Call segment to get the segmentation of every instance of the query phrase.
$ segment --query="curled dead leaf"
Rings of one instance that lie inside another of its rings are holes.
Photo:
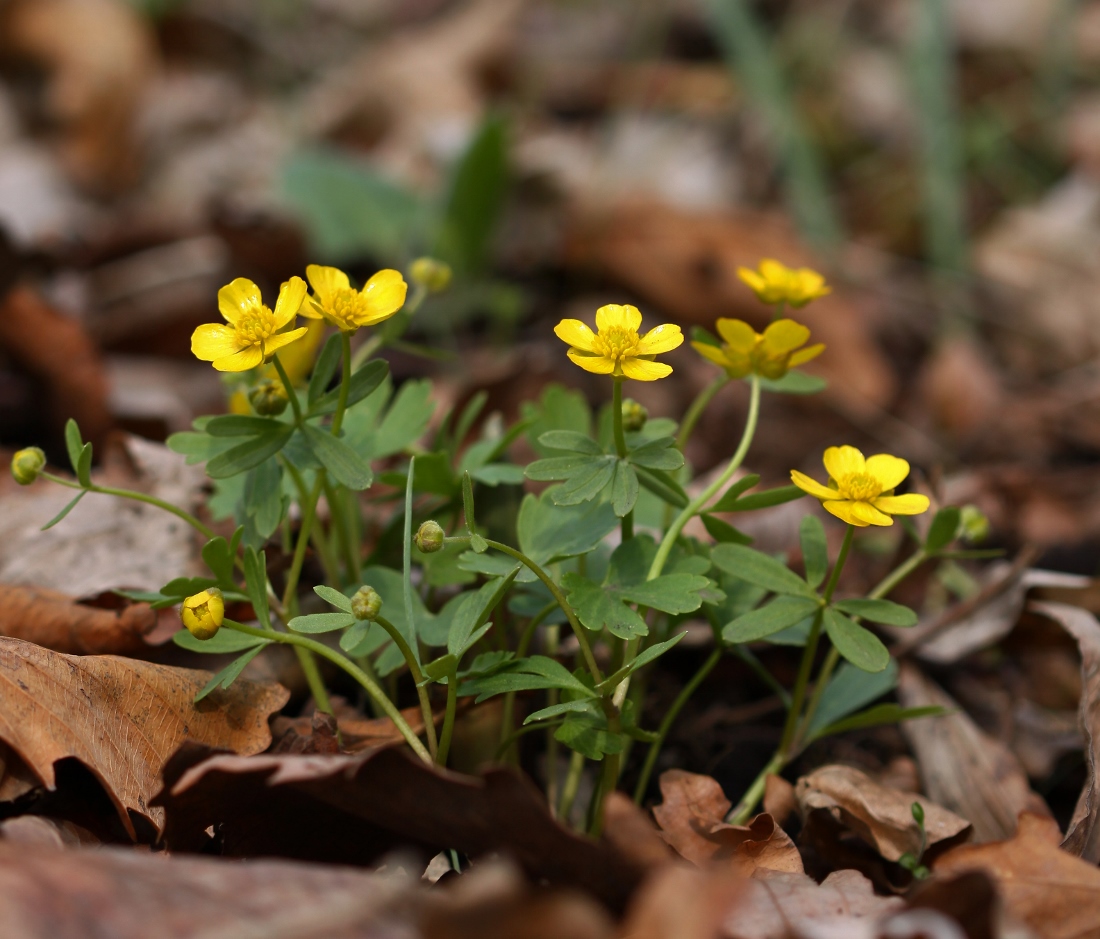
[[[57,652],[86,655],[95,654],[129,654],[146,648],[144,637],[157,626],[157,616],[147,603],[127,603],[118,609],[108,609],[82,604],[67,595],[51,589],[0,584],[0,635],[31,642]]]

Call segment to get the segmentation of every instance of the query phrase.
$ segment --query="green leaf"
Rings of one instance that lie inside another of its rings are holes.
[[[313,588],[315,593],[326,602],[345,613],[352,613],[352,604],[350,598],[336,589],[323,585],[318,585]]]
[[[702,604],[700,593],[710,585],[709,579],[698,575],[683,573],[670,573],[640,584],[620,588],[619,592],[624,599],[671,614],[681,614],[698,610]]]
[[[766,554],[744,546],[735,544],[723,544],[714,548],[711,555],[712,563],[717,567],[736,577],[758,585],[776,593],[803,596],[816,599],[816,594],[810,586],[782,563]]]
[[[828,554],[825,530],[821,520],[815,516],[810,515],[803,517],[800,527],[800,538],[807,583],[815,589],[824,581],[828,568]]]
[[[87,493],[86,489],[80,492],[56,515],[44,525],[40,530],[45,531],[56,525],[64,519]]]
[[[756,486],[760,480],[760,476],[756,474],[748,474],[730,486],[718,501],[707,511],[716,512],[728,512],[730,508],[745,491]]]
[[[524,725],[548,719],[566,713],[590,710],[593,706],[591,699],[576,699],[569,701],[562,702],[539,710],[527,716],[524,720]]]
[[[239,676],[248,663],[262,651],[265,644],[261,644],[246,652],[228,666],[214,675],[210,681],[193,699],[196,704],[218,688],[228,688]]]
[[[287,625],[289,629],[295,632],[311,634],[326,633],[354,625],[358,621],[351,613],[332,613],[308,614],[292,618]]]
[[[192,578],[182,577],[173,579],[161,588],[161,594],[181,600],[209,588],[217,585],[217,580],[205,577],[196,577]]]
[[[64,434],[67,450],[71,465],[75,473],[77,471],[84,445],[80,431],[77,422],[70,417],[65,424]]]
[[[346,443],[327,432],[308,424],[303,424],[301,429],[314,455],[328,471],[335,481],[354,491],[360,491],[369,487],[373,481],[373,474],[368,464]]]
[[[279,424],[280,429],[268,435],[257,436],[247,440],[212,458],[207,464],[207,473],[211,478],[218,479],[231,477],[250,469],[279,452],[288,442],[294,431],[292,426]]]
[[[756,510],[775,506],[799,499],[807,494],[796,486],[790,485],[766,490],[741,497],[732,503],[725,511],[734,512]]]
[[[204,432],[179,432],[169,436],[164,443],[172,451],[185,456],[187,465],[192,465],[208,461],[242,442],[241,438],[214,438]]]
[[[835,608],[850,615],[863,618],[872,622],[901,627],[910,627],[916,625],[918,621],[917,614],[906,606],[882,599],[847,599],[832,604]]]
[[[444,678],[448,678],[456,672],[459,660],[456,655],[449,653],[425,664],[422,668],[422,672],[427,679],[437,682]]]
[[[892,724],[924,717],[943,716],[950,712],[946,709],[937,705],[907,708],[897,704],[882,704],[868,710],[831,724],[817,731],[811,739],[818,739],[843,732],[887,724]]]
[[[930,526],[924,547],[926,552],[933,553],[944,549],[955,539],[959,524],[960,510],[956,507],[950,506],[941,509],[936,513]]]
[[[285,509],[288,504],[283,495],[283,469],[278,461],[269,459],[255,467],[246,474],[243,495],[241,501],[246,518],[251,518],[260,536],[265,540],[273,534],[282,520]]]
[[[584,697],[595,698],[595,693],[557,661],[548,657],[536,655],[509,663],[507,667],[493,675],[475,679],[464,684],[459,690],[460,695],[477,695],[476,704],[501,692],[555,688],[576,693]]]
[[[796,370],[791,370],[783,378],[775,380],[760,378],[761,389],[769,392],[802,395],[816,394],[828,388],[828,383],[825,379]]]
[[[621,733],[613,733],[608,730],[606,716],[594,706],[582,713],[570,713],[554,735],[559,742],[593,760],[602,760],[605,755],[622,752],[627,736]]]
[[[537,442],[544,432],[551,430],[570,430],[589,437],[592,429],[592,418],[591,411],[582,393],[556,384],[549,384],[538,402],[524,402],[521,406],[521,412],[524,418],[529,421],[526,431],[527,439],[540,456],[547,456],[551,451]]]
[[[543,433],[538,439],[538,443],[544,448],[552,450],[574,452],[582,454],[602,456],[604,452],[597,442],[587,435],[572,430],[553,430]]]
[[[82,448],[78,460],[76,468],[76,474],[79,484],[86,488],[90,488],[92,484],[90,472],[93,454],[93,447],[91,443],[87,441]]]
[[[663,642],[657,643],[642,651],[632,662],[606,678],[599,687],[603,689],[613,689],[623,680],[634,672],[658,658],[677,644],[685,637],[686,633],[682,632]]]
[[[552,457],[535,461],[527,465],[524,471],[526,478],[537,481],[550,481],[567,479],[587,467],[603,464],[608,458],[604,456],[577,455],[564,457]]]
[[[510,485],[522,485],[525,478],[523,468],[514,464],[502,463],[491,463],[472,470],[471,475],[475,481],[493,487],[503,484]]]
[[[270,627],[270,619],[267,589],[266,553],[262,551],[257,551],[254,547],[250,546],[245,549],[243,565],[246,583],[246,591],[258,619],[265,627]]]
[[[385,360],[370,360],[362,365],[353,373],[349,382],[346,407],[351,408],[375,391],[389,374],[389,366]],[[339,399],[339,389],[338,387],[322,395],[310,408],[310,414],[314,416],[335,412]]]
[[[464,472],[462,476],[462,493],[463,507],[467,532],[472,533],[476,531],[475,508],[473,494],[471,477],[469,472]]]
[[[729,543],[745,545],[751,544],[753,539],[725,521],[709,514],[704,513],[700,516],[707,532],[720,544]]]
[[[597,631],[604,629],[621,638],[629,638],[648,635],[648,627],[640,615],[624,603],[616,591],[607,588],[577,574],[567,572],[562,579],[562,586],[566,591],[570,602],[582,624],[590,630]]]
[[[869,672],[879,672],[886,668],[890,661],[889,651],[875,635],[846,616],[832,608],[826,608],[824,615],[825,630],[834,646],[841,655],[855,666]]]
[[[617,517],[625,517],[635,506],[639,492],[639,480],[635,469],[623,460],[618,460],[615,464],[612,486],[612,507]]]
[[[269,644],[268,640],[258,638],[227,628],[221,628],[210,640],[197,640],[187,629],[181,629],[173,635],[173,642],[178,646],[192,652],[215,654],[225,654],[238,652],[258,646],[263,646]]]
[[[230,553],[229,544],[223,536],[217,536],[205,543],[201,551],[201,555],[204,562],[214,575],[219,586],[225,589],[235,589],[236,585],[233,579],[234,559]]]
[[[610,504],[602,503],[592,506],[558,506],[554,504],[549,490],[538,497],[528,494],[522,502],[516,524],[517,535],[521,551],[533,560],[540,564],[588,553],[594,549],[610,531],[619,524]]]
[[[797,624],[812,615],[819,607],[816,601],[808,598],[781,596],[764,606],[743,614],[725,625],[722,630],[722,639],[728,643],[745,643],[765,638]]]
[[[279,421],[265,417],[231,414],[214,417],[206,423],[204,429],[207,434],[216,437],[248,437],[269,435],[284,429],[286,425]]]
[[[341,362],[342,354],[342,342],[339,334],[335,333],[329,337],[315,363],[308,387],[307,400],[311,408],[323,395],[331,382]]]
[[[568,480],[560,485],[551,488],[551,497],[555,504],[568,506],[590,501],[598,496],[611,482],[618,459],[612,456],[598,457],[588,466],[571,475]]]
[[[522,566],[516,565],[507,577],[487,582],[478,590],[467,595],[462,603],[457,609],[448,632],[447,645],[448,651],[459,658],[467,651],[473,641],[472,637],[488,620],[493,610],[511,587]]]
[[[687,506],[689,499],[682,487],[673,477],[662,471],[649,470],[642,467],[635,467],[635,471],[641,485],[649,491],[667,503],[681,509]]]
[[[898,681],[898,665],[892,659],[885,670],[875,673],[868,673],[846,662],[842,663],[832,677],[821,698],[810,725],[808,733],[812,739],[822,729],[857,711],[896,688]]]
[[[671,471],[676,470],[684,465],[684,456],[676,446],[674,437],[660,437],[628,453],[626,458],[630,463],[652,470]]]

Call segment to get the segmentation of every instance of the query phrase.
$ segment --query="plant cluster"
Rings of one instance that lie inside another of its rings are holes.
[[[336,268],[312,265],[282,286],[272,311],[252,282],[238,278],[218,292],[223,324],[200,325],[192,339],[193,354],[232,377],[231,414],[201,418],[167,443],[191,463],[203,463],[216,488],[208,506],[215,520],[234,519],[228,539],[184,509],[146,494],[97,485],[90,475],[92,451],[71,420],[66,435],[75,481],[47,472],[41,450],[16,453],[11,470],[21,485],[42,477],[79,491],[52,526],[90,492],[137,499],[174,513],[203,535],[208,577],[178,577],[154,593],[128,593],[159,608],[179,606],[183,626],[174,641],[192,651],[237,655],[197,697],[233,683],[252,659],[276,643],[294,648],[318,708],[332,711],[317,659],[333,662],[361,686],[376,713],[387,716],[421,760],[447,765],[459,702],[502,698],[499,758],[512,758],[518,736],[535,730],[547,734],[546,796],[560,817],[570,817],[587,762],[602,764],[585,825],[598,833],[604,795],[616,788],[628,748],[647,748],[634,798],[642,800],[664,740],[686,701],[725,654],[741,657],[781,696],[788,714],[777,751],[729,816],[735,822],[752,816],[767,778],[826,734],[929,714],[875,702],[893,687],[897,668],[871,624],[912,627],[917,614],[886,596],[927,559],[965,554],[949,550],[956,538],[980,529],[980,521],[943,507],[922,535],[907,519],[929,509],[927,496],[894,492],[910,475],[907,461],[885,453],[866,457],[850,445],[825,451],[826,484],[792,470],[792,485],[760,490],[758,476],[742,471],[756,432],[762,393],[814,393],[824,384],[796,368],[824,352],[806,327],[785,315],[830,292],[821,275],[768,260],[739,276],[775,314],[762,334],[740,320],[718,319],[717,336],[697,329],[691,345],[721,371],[678,423],[622,398],[624,381],[659,381],[673,370],[657,358],[685,340],[678,325],[663,324],[642,332],[642,314],[632,305],[607,305],[596,311],[596,331],[577,319],[562,320],[555,329],[573,363],[611,382],[611,405],[594,414],[581,395],[553,385],[510,426],[491,416],[474,442],[466,444],[485,406],[484,394],[437,420],[428,446],[419,445],[434,418],[430,382],[412,380],[395,389],[379,351],[399,341],[426,295],[449,286],[447,265],[423,258],[410,267],[411,292],[399,271],[383,269],[358,289]],[[693,481],[683,454],[695,426],[713,397],[732,381],[747,381],[751,392],[743,432],[724,469],[706,486]],[[720,516],[765,509],[809,495],[846,526],[831,558],[824,523],[816,513],[801,521],[801,569],[751,547],[751,539]],[[688,617],[708,622],[715,647],[655,728],[646,726],[642,709],[645,669],[680,641]],[[857,528],[892,525],[899,516],[915,544],[912,555],[865,597],[837,597],[837,587]],[[761,640],[803,648],[794,687],[782,688],[750,649]],[[373,505],[392,504],[389,526],[366,545],[363,494],[378,471],[383,491]],[[395,704],[399,678],[415,686],[422,720],[410,723]],[[303,569],[310,548],[324,572],[324,583],[303,591]],[[523,436],[539,456],[524,467],[508,457]],[[516,726],[517,695],[540,694],[540,704]],[[537,494],[520,490],[527,480],[552,484]],[[563,782],[556,770],[563,749],[571,752]],[[698,517],[710,538],[684,533]],[[353,350],[353,336],[369,326],[373,332]],[[267,555],[279,551],[278,572]]]

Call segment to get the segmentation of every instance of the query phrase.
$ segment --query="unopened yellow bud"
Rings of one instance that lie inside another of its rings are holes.
[[[628,398],[622,402],[622,418],[624,431],[635,432],[643,429],[648,419],[648,410],[638,402]]]
[[[448,264],[430,257],[421,257],[412,262],[409,271],[410,280],[414,283],[423,287],[432,293],[444,291],[449,285],[452,278],[452,269]]]
[[[437,522],[430,520],[422,523],[415,536],[415,542],[419,550],[423,553],[433,553],[442,549],[444,544],[445,532]]]
[[[359,621],[374,621],[380,611],[383,602],[381,597],[372,586],[362,586],[351,598],[352,613]]]
[[[47,462],[44,452],[39,447],[31,447],[20,450],[14,454],[11,464],[11,472],[16,482],[21,485],[29,485],[35,481]]]
[[[269,379],[260,382],[249,394],[249,400],[256,413],[263,416],[277,416],[285,410],[288,404],[288,398],[283,384]]]
[[[195,638],[203,641],[211,639],[222,625],[224,617],[224,601],[222,591],[216,588],[209,588],[184,600],[180,613],[182,623]]]

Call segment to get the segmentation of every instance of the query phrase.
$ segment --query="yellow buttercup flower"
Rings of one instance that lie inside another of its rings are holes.
[[[182,623],[196,639],[206,641],[215,635],[224,621],[225,604],[222,592],[216,588],[210,588],[183,600],[180,613]]]
[[[640,311],[632,305],[605,305],[596,312],[597,333],[593,333],[587,325],[577,319],[563,319],[555,328],[555,334],[571,347],[567,354],[573,362],[589,372],[644,381],[653,381],[670,375],[673,369],[666,364],[653,361],[654,355],[674,350],[684,341],[679,326],[668,324],[660,325],[641,336],[638,331],[642,320]]]
[[[301,278],[295,276],[282,285],[274,312],[263,303],[259,288],[250,280],[238,278],[220,289],[218,295],[219,310],[229,325],[205,324],[195,329],[191,341],[192,352],[199,359],[212,362],[219,371],[241,372],[256,367],[271,357],[278,349],[295,341],[307,331],[304,327],[281,332],[297,315],[308,288]]]
[[[715,326],[724,342],[720,347],[701,342],[692,342],[692,346],[704,357],[725,369],[731,378],[740,379],[752,373],[774,380],[784,377],[790,369],[809,361],[821,354],[825,347],[820,343],[802,349],[811,334],[808,328],[789,319],[780,319],[770,324],[762,334],[756,333],[750,325],[740,320],[721,318]]]
[[[908,476],[910,468],[906,460],[887,454],[879,454],[866,458],[855,446],[829,447],[824,454],[823,462],[830,475],[829,486],[824,486],[796,469],[791,471],[792,482],[799,488],[822,501],[826,510],[848,524],[859,527],[893,525],[893,515],[918,515],[928,510],[930,502],[926,496],[918,494],[894,495],[892,490]]]
[[[305,271],[315,294],[302,308],[302,315],[314,319],[323,317],[344,332],[353,332],[362,327],[374,325],[391,317],[401,309],[406,300],[407,286],[400,272],[390,269],[382,270],[371,277],[361,290],[352,289],[348,276],[337,268],[310,264]]]
[[[763,259],[755,271],[743,267],[738,269],[738,277],[751,288],[762,302],[771,305],[785,303],[795,308],[801,308],[813,300],[831,293],[821,274],[807,268],[791,269],[774,259]]]

